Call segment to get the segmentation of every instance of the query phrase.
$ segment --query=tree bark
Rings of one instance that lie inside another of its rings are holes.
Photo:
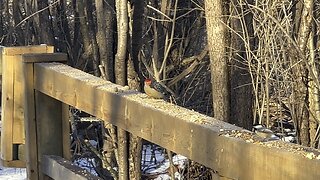
[[[310,107],[309,112],[310,114],[309,119],[310,121],[309,126],[310,142],[310,146],[316,148],[318,143],[316,140],[317,140],[317,130],[319,125],[320,119],[320,103],[319,88],[313,79],[314,78],[309,76],[310,81],[309,82],[308,86],[309,94]],[[316,28],[316,24],[313,20],[311,23],[311,28],[310,26],[311,31],[309,36],[308,43],[307,47],[309,51],[309,65],[312,72],[317,79],[319,76],[319,70],[318,66],[316,62],[317,55],[316,44],[317,40],[316,35],[317,30]],[[318,13],[316,13],[312,11],[313,17],[314,19],[318,19]],[[316,3],[313,8],[316,9]]]
[[[128,30],[128,13],[127,0],[117,0],[116,3],[117,19],[118,41],[117,52],[115,60],[115,80],[117,84],[124,86],[126,85],[126,58],[127,52]],[[125,180],[129,179],[128,150],[128,136],[126,131],[118,128],[118,151],[119,179],[121,180]]]
[[[138,0],[133,0],[133,4],[132,27],[131,54],[132,61],[134,69],[138,74],[138,78],[139,76],[141,82],[142,78],[142,74],[139,68],[139,53],[141,49],[142,43],[143,28],[144,24],[143,22],[144,18],[143,13],[144,15],[144,1]]]
[[[0,14],[1,12],[0,17],[0,35],[1,39],[0,39],[2,42],[2,37],[4,34],[4,23],[3,16],[2,16],[4,8],[3,9],[4,4],[3,6],[4,2],[2,1],[0,1]]]
[[[77,68],[79,68],[81,63],[80,57],[81,51],[82,53],[81,46],[82,46],[81,41],[81,32],[80,18],[77,6],[77,1],[73,0],[75,1],[72,1],[72,9],[74,13],[75,18],[74,21],[71,21],[73,28],[72,42],[72,51],[73,63],[72,65]]]
[[[100,64],[103,65],[106,76],[106,80],[110,81],[111,79],[111,75],[109,71],[111,64],[109,63],[108,54],[106,34],[106,30],[107,26],[106,25],[107,21],[106,21],[107,9],[105,4],[103,0],[95,0],[96,9],[97,17],[97,32],[96,37],[98,44],[99,48],[100,60]]]
[[[96,31],[95,27],[96,25],[94,21],[93,12],[93,4],[92,0],[86,0],[86,11],[88,24],[89,34],[92,51],[94,67],[94,72],[95,76],[100,77],[100,71],[98,67],[100,63],[99,58],[99,50],[97,41],[96,36]]]
[[[44,43],[50,45],[55,45],[54,40],[54,33],[52,23],[51,21],[52,17],[50,13],[49,9],[47,9],[39,13],[39,30],[41,38],[40,40],[41,42],[39,43]],[[48,1],[41,0],[37,0],[38,6],[38,10],[40,10],[49,6]]]
[[[116,18],[115,17],[115,0],[107,0],[105,22],[106,20],[106,31],[105,29],[106,35],[106,57],[108,61],[107,64],[104,65],[106,69],[107,68],[106,72],[109,73],[110,80],[111,82],[115,82],[115,77],[114,68],[115,60],[114,56],[115,52],[114,49],[115,43],[114,36],[115,22]]]
[[[295,102],[294,107],[294,115],[293,119],[294,119],[297,125],[298,135],[299,141],[303,146],[308,146],[310,142],[309,125],[309,105],[308,82],[308,71],[306,67],[306,62],[299,62],[300,58],[296,57],[292,57],[294,65],[296,62],[297,64],[292,68],[295,80],[293,89],[294,89],[293,97],[292,102]],[[307,57],[306,49],[309,36],[310,36],[312,19],[313,17],[313,8],[314,4],[313,0],[303,0],[303,7],[298,34],[298,47],[305,57]]]
[[[116,83],[122,85],[126,85],[126,60],[127,50],[128,30],[128,15],[127,4],[127,0],[118,0],[116,1],[117,15],[117,21],[118,37],[117,52],[115,60],[115,71]]]
[[[127,70],[127,76],[128,84],[129,88],[140,91],[141,89],[138,72],[140,72],[139,68],[139,64],[138,55],[141,47],[143,16],[144,8],[143,6],[144,2],[139,0],[135,0],[131,2],[133,7],[129,11],[128,15],[130,19],[129,23],[129,32],[130,38],[129,42],[130,46],[130,52],[128,57]],[[133,134],[129,133],[129,173],[130,179],[141,179],[141,160],[142,152],[141,154],[142,148],[142,138],[139,137]]]
[[[21,46],[25,44],[24,40],[25,40],[23,32],[21,28],[21,26],[19,26],[15,27],[18,23],[20,23],[21,20],[19,4],[21,3],[20,0],[13,0],[13,5],[12,3],[13,7],[12,6],[13,10],[13,16],[14,24],[15,31],[17,35],[16,40],[17,41],[16,44]]]
[[[247,64],[247,58],[245,43],[236,33],[231,33],[231,43],[232,51],[230,61],[230,122],[238,126],[251,130],[253,122],[253,90],[251,85],[251,78]],[[230,7],[231,17],[230,24],[231,28],[236,32],[242,35],[247,42],[251,44],[250,39],[252,39],[253,34],[252,19],[252,14],[248,14],[241,18],[244,14],[246,13],[242,12],[243,8],[241,8],[238,0],[232,0]],[[246,29],[243,29],[241,25],[241,21],[246,24]],[[246,2],[252,4],[252,0]],[[251,47],[247,47],[248,51],[250,51]]]
[[[65,0],[60,0],[60,2],[57,6],[57,15],[59,19],[57,23],[58,29],[60,32],[59,34],[58,32],[59,39],[60,41],[57,46],[58,46],[61,52],[67,52],[69,56],[68,60],[68,64],[74,65],[74,59],[72,49],[73,48],[72,46],[71,35],[68,21],[66,13],[66,5]]]
[[[90,57],[91,57],[92,53],[92,49],[90,47],[90,43],[89,30],[87,24],[87,18],[85,12],[85,5],[84,0],[78,0],[76,6],[77,4],[77,10],[79,14],[80,24],[80,30],[82,38],[83,44],[83,49],[84,51],[83,58],[86,59]]]
[[[315,82],[313,80],[312,82],[312,77],[309,77],[310,80],[308,85],[310,106],[309,112],[310,114],[310,118],[309,116],[310,121],[309,125],[310,129],[309,131],[310,137],[310,146],[316,148],[317,146],[317,140],[316,142],[318,125],[320,121],[320,101],[319,90]],[[309,63],[311,67],[311,69],[315,75],[315,77],[319,77],[319,71],[316,64],[315,57],[316,59],[315,50],[315,44],[314,37],[316,29],[314,27],[314,23],[312,23],[313,28],[310,34],[308,46],[309,52]]]
[[[91,39],[90,32],[89,28],[87,23],[88,23],[89,20],[87,16],[86,15],[86,2],[85,4],[84,0],[80,0],[78,1],[77,2],[77,9],[79,14],[80,20],[80,29],[83,41],[83,46],[84,52],[82,56],[83,61],[87,61],[89,58],[91,62],[92,60],[94,74],[95,76],[99,76],[99,70],[98,65],[99,65],[95,56],[96,56],[96,52],[93,51],[94,49]]]
[[[226,22],[225,18],[222,16],[227,14],[225,10],[227,1],[221,0],[214,0],[216,1],[209,0],[205,0],[205,7],[207,30],[208,46],[210,58],[211,76],[212,87],[213,105],[214,117],[220,120],[224,121],[229,122],[230,116],[230,97],[229,84],[228,61],[227,51],[228,43],[228,32],[225,24]]]

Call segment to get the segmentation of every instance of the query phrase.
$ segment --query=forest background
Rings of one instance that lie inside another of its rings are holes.
[[[320,119],[319,92],[319,54],[320,42],[319,38],[320,0],[190,0],[186,1],[172,0],[55,0],[1,0],[0,5],[0,45],[5,46],[19,46],[45,44],[54,46],[56,52],[68,53],[69,65],[124,86],[141,91],[145,78],[152,78],[166,87],[176,97],[178,105],[197,111],[250,130],[254,124],[262,124],[267,127],[287,121],[292,121],[296,133],[297,143],[315,148],[319,147],[319,123]],[[140,165],[142,140],[120,129],[107,124],[103,126],[108,130],[108,135],[99,153],[103,156],[101,166],[101,177],[110,175],[116,179],[121,177],[134,179],[141,174]],[[120,167],[117,172],[112,170],[114,165]]]

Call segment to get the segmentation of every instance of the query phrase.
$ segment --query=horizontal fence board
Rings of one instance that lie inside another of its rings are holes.
[[[69,180],[77,179],[78,180],[102,180],[102,179],[98,177],[93,175],[87,171],[77,166],[72,164],[71,162],[60,157],[59,156],[45,155],[42,159],[42,163],[43,163],[41,167],[42,168],[42,172],[53,179],[60,180],[64,179]]]
[[[25,161],[21,160],[11,160],[7,161],[2,159],[0,159],[0,165],[4,167],[10,167],[21,168],[25,168],[26,166],[26,165]]]
[[[145,94],[134,91],[126,90],[122,87],[62,64],[56,63],[40,63],[35,65],[35,89],[61,101],[96,116],[101,119],[126,130],[136,135],[189,158],[213,169],[223,176],[234,179],[318,179],[320,176],[320,161],[316,159],[308,159],[305,156],[312,152],[317,156],[320,152],[310,148],[305,148],[301,146],[278,141],[270,142],[249,142],[239,137],[231,137],[225,134],[226,131],[232,131],[241,134],[245,134],[251,139],[257,139],[257,136],[249,132],[238,127],[181,107],[159,100],[149,98]]]
[[[25,46],[8,47],[4,47],[3,50],[3,54],[6,55],[11,55],[11,56],[24,54],[35,53],[53,53],[54,51],[54,47],[43,44],[43,45]]]
[[[26,54],[22,55],[22,61],[26,63],[43,62],[66,62],[68,59],[67,54],[63,53],[39,53],[35,54],[34,52],[33,54],[29,53],[31,54]]]

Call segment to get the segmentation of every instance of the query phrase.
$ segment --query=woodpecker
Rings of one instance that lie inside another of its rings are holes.
[[[150,79],[145,79],[144,84],[144,90],[147,95],[156,99],[161,99],[168,100],[170,97],[170,93],[159,83]]]

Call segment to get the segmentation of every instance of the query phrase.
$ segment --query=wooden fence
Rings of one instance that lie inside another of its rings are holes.
[[[241,128],[160,100],[151,99],[142,93],[130,90],[68,66],[54,61],[65,61],[67,57],[63,54],[26,54],[21,56],[20,60],[22,79],[22,91],[24,99],[24,111],[26,154],[26,164],[29,179],[42,179],[47,175],[55,179],[74,176],[81,176],[81,173],[72,174],[69,166],[58,163],[62,161],[58,157],[70,158],[69,145],[69,123],[67,115],[69,105],[75,107],[129,132],[177,153],[181,154],[216,171],[220,178],[229,179],[242,179],[246,180],[255,179],[318,179],[320,175],[320,152],[314,149],[280,141],[264,142],[262,138]]]

